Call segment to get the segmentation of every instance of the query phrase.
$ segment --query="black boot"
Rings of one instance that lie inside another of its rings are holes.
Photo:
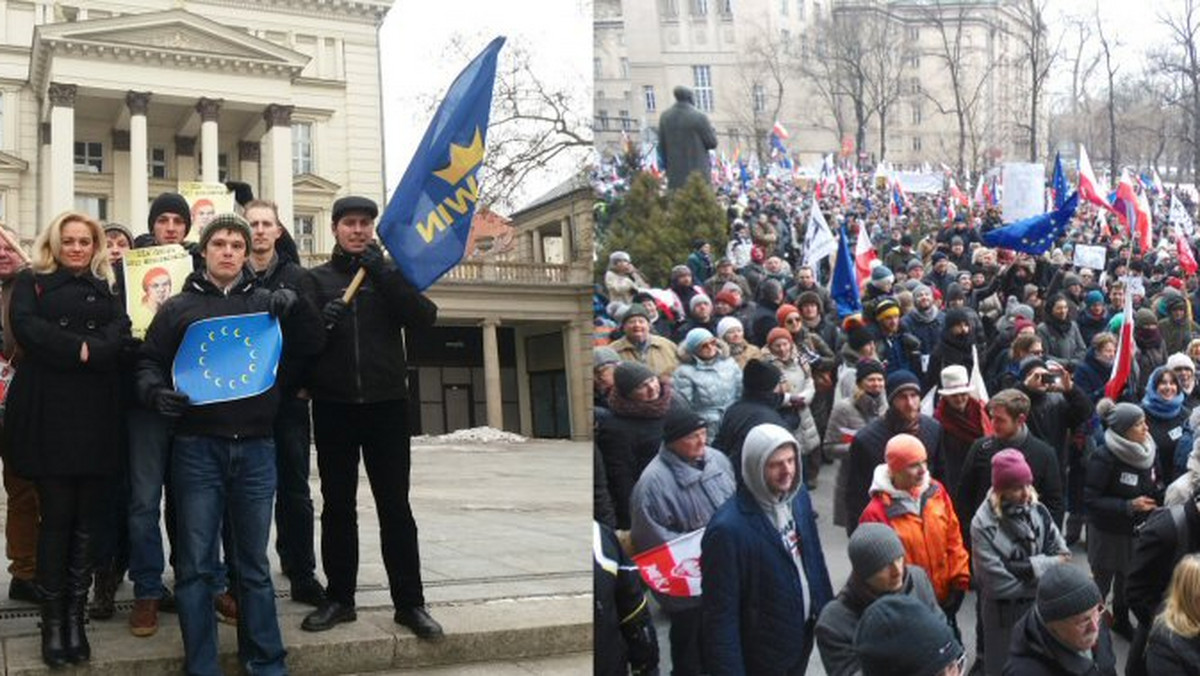
[[[96,620],[104,620],[111,619],[115,613],[115,593],[120,581],[119,573],[108,570],[98,570],[94,575],[93,598],[88,611],[89,618]]]
[[[64,601],[61,591],[52,592],[44,588],[38,588],[41,596],[41,620],[40,625],[42,658],[46,665],[52,668],[58,668],[67,664],[67,653],[64,642],[65,608]]]
[[[68,588],[67,609],[64,641],[67,660],[73,664],[90,660],[90,646],[85,631],[88,597],[92,577],[91,573],[90,534],[82,529],[74,531],[72,538],[68,566]]]

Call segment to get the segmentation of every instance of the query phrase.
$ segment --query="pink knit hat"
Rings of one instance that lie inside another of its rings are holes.
[[[994,491],[1001,491],[1016,487],[1030,486],[1033,482],[1032,472],[1023,455],[1020,451],[1011,448],[1000,451],[992,457],[991,463],[992,469],[992,487]]]

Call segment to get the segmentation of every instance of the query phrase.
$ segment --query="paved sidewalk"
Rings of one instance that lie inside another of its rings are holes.
[[[422,444],[414,446],[412,503],[420,531],[426,596],[432,612],[446,626],[448,638],[437,645],[418,641],[391,620],[391,603],[379,550],[378,525],[365,473],[361,473],[358,510],[360,540],[359,621],[321,634],[302,633],[297,626],[310,608],[291,601],[272,549],[279,613],[293,673],[350,673],[463,662],[515,662],[522,658],[584,653],[591,648],[590,480],[591,474],[590,444],[564,441],[533,441],[517,444]],[[89,624],[94,656],[89,673],[170,673],[179,668],[182,651],[176,618],[163,614],[157,636],[136,640],[126,630],[132,590],[128,581],[118,591],[118,614],[111,620]],[[5,674],[43,672],[38,654],[36,607],[2,597],[0,601],[0,646]],[[232,628],[222,627],[222,657],[232,658],[237,645]],[[312,485],[316,513],[320,515],[321,503],[314,456]],[[8,588],[8,572],[0,569],[0,596]],[[236,673],[236,661],[226,660],[226,673]]]

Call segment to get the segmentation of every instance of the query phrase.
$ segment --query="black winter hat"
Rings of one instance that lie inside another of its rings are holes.
[[[186,199],[178,193],[164,192],[157,196],[151,204],[148,216],[148,231],[153,234],[155,222],[159,216],[165,213],[173,213],[179,215],[185,223],[188,232],[192,226],[191,211]]]
[[[944,619],[919,600],[906,594],[889,594],[873,602],[862,615],[854,639],[854,650],[858,653],[863,676],[932,676],[939,673],[963,655],[963,650]]]
[[[775,365],[756,359],[750,359],[743,370],[743,391],[760,393],[773,391],[778,385],[782,378],[782,371]]]
[[[378,215],[378,205],[372,200],[365,197],[352,195],[340,198],[334,202],[332,209],[332,221],[335,225],[345,214],[357,211],[366,213],[374,220]]]
[[[865,326],[858,326],[851,329],[848,333],[848,343],[853,350],[858,351],[873,341],[874,338],[871,330]]]
[[[886,371],[882,363],[874,359],[863,359],[858,362],[855,368],[855,383],[861,382],[870,375],[877,374],[886,376]]]
[[[952,308],[944,313],[944,325],[947,329],[957,324],[963,323],[970,324],[970,315],[962,308]]]
[[[652,370],[642,364],[637,362],[623,361],[614,368],[614,385],[621,396],[627,397],[639,386],[647,380],[655,376]]]
[[[908,370],[900,369],[888,375],[886,381],[886,391],[889,402],[899,393],[908,389],[912,389],[916,391],[919,396],[920,392],[920,382],[916,375]]]
[[[687,406],[671,407],[665,418],[663,428],[663,441],[668,444],[686,436],[706,426],[705,421]]]

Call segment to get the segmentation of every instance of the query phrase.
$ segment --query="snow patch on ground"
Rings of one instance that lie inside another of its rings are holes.
[[[414,443],[431,444],[480,443],[523,443],[529,441],[526,437],[513,433],[484,426],[480,427],[458,430],[443,435],[431,436],[424,435],[413,437]]]

